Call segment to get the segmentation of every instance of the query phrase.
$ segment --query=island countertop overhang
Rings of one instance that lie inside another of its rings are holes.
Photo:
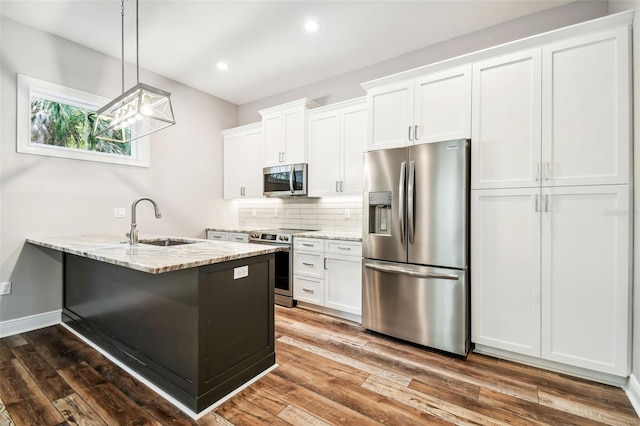
[[[182,245],[163,247],[144,244],[130,245],[120,237],[112,235],[87,235],[83,236],[27,238],[28,243],[71,254],[144,272],[152,274],[157,274],[197,267],[239,259],[273,253],[282,250],[281,247],[266,245],[215,241],[195,238],[174,237],[170,238],[190,242]],[[146,236],[142,235],[141,240],[157,240],[169,238],[165,236]]]

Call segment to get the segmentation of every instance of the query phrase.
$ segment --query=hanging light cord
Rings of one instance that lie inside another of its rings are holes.
[[[136,0],[136,70],[137,84],[139,84],[139,34],[138,30],[139,18],[138,19],[139,14],[138,12],[139,6],[139,2],[140,1]]]
[[[124,70],[125,66],[124,51],[124,8],[125,10],[124,1],[126,0],[121,0],[121,58],[122,86],[122,93],[124,93]]]

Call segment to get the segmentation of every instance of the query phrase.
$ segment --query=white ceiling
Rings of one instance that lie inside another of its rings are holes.
[[[293,1],[141,0],[139,8],[140,66],[231,102],[240,105],[361,68],[455,37],[549,8],[559,6],[571,1],[500,0],[340,1]],[[1,0],[0,14],[17,21],[43,30],[120,59],[120,0]],[[125,59],[135,64],[135,0],[126,0],[125,5]],[[302,26],[308,17],[320,21],[321,29],[314,34],[306,33]],[[230,69],[224,72],[217,70],[215,64],[221,60],[229,63]]]

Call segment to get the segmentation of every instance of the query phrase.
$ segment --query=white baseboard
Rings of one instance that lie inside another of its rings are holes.
[[[627,382],[623,388],[633,407],[638,415],[640,416],[640,384],[634,374],[631,374]]]
[[[0,322],[0,338],[2,338],[21,333],[27,332],[61,323],[61,314],[62,310],[54,310],[56,311],[47,312]]]

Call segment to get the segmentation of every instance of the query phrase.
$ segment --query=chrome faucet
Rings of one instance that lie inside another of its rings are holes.
[[[129,238],[129,245],[138,245],[138,234],[136,220],[136,208],[138,203],[142,201],[146,200],[152,203],[154,207],[155,215],[158,219],[162,217],[162,213],[156,203],[152,199],[145,197],[137,199],[133,203],[131,209],[131,227],[130,232],[125,235]]]

